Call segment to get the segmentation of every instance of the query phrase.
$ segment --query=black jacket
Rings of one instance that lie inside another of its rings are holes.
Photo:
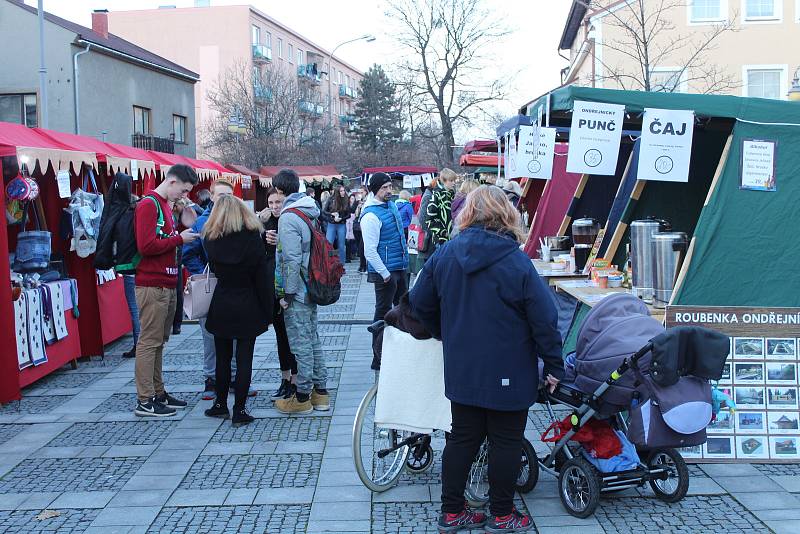
[[[274,301],[273,273],[269,272],[269,262],[265,253],[261,236],[258,232],[242,231],[213,240],[204,239],[204,246],[213,272],[218,279],[207,318],[206,329],[216,336],[228,339],[252,339],[265,332],[272,320]]]
[[[113,180],[105,202],[101,220],[94,265],[99,269],[108,269],[122,265],[130,264],[137,252],[137,248],[134,230],[134,218],[135,206],[132,193],[132,177],[118,171]],[[117,270],[123,274],[132,274],[132,272],[122,269]]]

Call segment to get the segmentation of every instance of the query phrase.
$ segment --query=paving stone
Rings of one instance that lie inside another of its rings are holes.
[[[74,508],[82,509],[91,508],[96,508],[100,509],[105,507],[111,500],[115,496],[115,492],[111,491],[92,491],[90,492],[66,492],[62,494],[47,507],[51,509]]]
[[[754,464],[753,466],[761,473],[770,476],[796,476],[800,477],[800,464],[797,463],[793,464]]]
[[[143,463],[145,459],[133,458],[120,459],[116,458],[87,458],[53,459],[25,459],[0,480],[0,493],[10,493],[14,492],[27,493],[49,491],[102,491],[119,490],[136,472]]]
[[[257,420],[251,424],[235,428],[224,423],[211,438],[211,442],[268,442],[291,441],[324,441],[327,437],[330,423],[329,419],[320,417],[271,417]]]
[[[206,456],[200,456],[180,484],[181,489],[232,489],[296,487],[314,486],[317,482],[322,456],[315,454],[257,455]]]
[[[310,505],[252,505],[250,506],[238,506],[168,507],[163,508],[146,532],[154,534],[170,533],[175,534],[214,534],[232,532],[244,534],[268,533],[305,533],[310,512]]]
[[[616,499],[604,499],[594,515],[607,533],[637,533],[649,531],[672,532],[686,531],[696,533],[739,533],[766,532],[767,528],[761,521],[730,496],[688,496],[678,503],[668,504],[654,498]]]
[[[176,429],[177,422],[171,421],[144,420],[135,422],[114,422],[76,423],[51,441],[49,445],[108,445],[150,445],[162,443],[170,433]]]
[[[753,492],[776,491],[781,491],[782,487],[766,476],[755,476],[753,477],[717,477],[713,480],[715,482],[730,493],[744,493]]]
[[[441,506],[440,502],[412,503],[394,502],[390,503],[373,503],[371,516],[372,532],[379,532],[388,534],[411,533],[438,533],[437,524]],[[527,509],[521,500],[517,499],[514,504],[522,513],[527,513]],[[484,528],[467,531],[460,531],[478,534],[484,534]]]
[[[51,414],[55,408],[62,405],[72,399],[74,395],[44,395],[42,396],[24,396],[20,401],[13,401],[4,405],[0,406],[0,415],[5,414]]]
[[[2,444],[14,437],[20,433],[30,428],[32,425],[22,424],[0,424],[0,444]]]
[[[42,510],[8,511],[0,511],[0,532],[11,534],[21,533],[32,534],[56,533],[63,534],[76,534],[86,532],[92,522],[101,512],[97,509],[60,509],[57,516],[42,520],[35,518]]]
[[[132,413],[135,408],[138,396],[134,393],[115,393],[102,403],[91,411],[93,413],[112,413],[123,412]],[[173,393],[175,397],[185,401],[188,403],[186,410],[191,410],[201,401],[202,393],[198,392],[191,392],[189,393]]]
[[[58,388],[83,388],[104,377],[104,374],[90,373],[79,373],[71,371],[54,372],[38,380],[35,384],[35,388],[45,388],[49,389]]]

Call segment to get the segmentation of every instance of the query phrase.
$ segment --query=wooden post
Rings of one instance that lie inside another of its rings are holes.
[[[589,174],[583,174],[574,194],[573,199],[570,204],[570,207],[575,200],[575,199],[580,198],[585,188],[587,182],[589,178]],[[561,236],[566,235],[569,227],[572,221],[572,217],[567,213],[565,215],[558,232],[558,235]]]

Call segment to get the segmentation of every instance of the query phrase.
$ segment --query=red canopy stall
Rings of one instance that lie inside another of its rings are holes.
[[[33,341],[44,345],[44,357],[35,362],[23,362],[24,348],[30,341],[27,316],[17,321],[14,307],[28,300],[31,289],[25,290],[25,300],[12,300],[9,258],[9,252],[16,249],[18,233],[22,230],[18,225],[8,225],[6,232],[0,232],[0,343],[4,347],[0,361],[0,403],[20,398],[20,389],[81,356],[80,328],[76,316],[79,299],[71,297],[71,282],[52,282],[59,285],[58,294],[64,293],[64,322],[67,335],[47,346],[36,334]],[[68,271],[73,272],[71,268],[78,259],[74,253],[69,252],[69,244],[57,234],[62,211],[68,201],[60,197],[56,180],[57,170],[70,171],[70,187],[75,188],[80,180],[78,175],[84,165],[97,166],[96,152],[75,150],[34,130],[16,124],[0,123],[0,164],[3,174],[3,187],[0,192],[4,208],[6,204],[5,186],[18,175],[20,164],[24,164],[39,187],[39,196],[30,206],[41,216],[42,228],[52,231],[51,248],[54,255],[63,255]],[[25,230],[35,229],[34,217],[29,217]],[[17,335],[25,340],[18,352]],[[23,327],[17,329],[18,321]]]

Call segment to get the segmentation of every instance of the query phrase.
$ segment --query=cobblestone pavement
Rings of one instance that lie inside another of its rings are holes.
[[[133,362],[120,356],[132,346],[129,336],[106,347],[106,356],[80,362],[78,369],[65,368],[25,389],[23,400],[0,407],[0,533],[172,534],[265,533],[434,533],[439,506],[443,435],[433,436],[434,464],[423,474],[402,473],[398,486],[374,495],[363,486],[354,472],[350,438],[357,405],[375,379],[371,370],[371,339],[365,328],[372,319],[374,296],[364,276],[347,274],[339,303],[320,310],[320,334],[328,366],[332,410],[305,416],[284,417],[273,408],[269,395],[278,385],[280,378],[274,332],[265,333],[256,343],[253,384],[260,393],[247,403],[257,422],[235,429],[228,420],[208,419],[202,413],[211,403],[203,400],[202,339],[197,325],[185,324],[181,335],[171,337],[164,354],[164,374],[168,392],[190,403],[177,417],[158,421],[134,418]],[[543,472],[534,491],[517,497],[517,507],[531,511],[539,533],[579,534],[661,532],[754,532],[797,533],[800,516],[800,465],[749,465],[691,464],[689,496],[674,505],[663,504],[647,487],[604,497],[594,516],[581,520],[568,515],[559,501],[556,480]],[[541,455],[545,450],[537,438],[551,422],[542,407],[533,407],[526,435]]]

